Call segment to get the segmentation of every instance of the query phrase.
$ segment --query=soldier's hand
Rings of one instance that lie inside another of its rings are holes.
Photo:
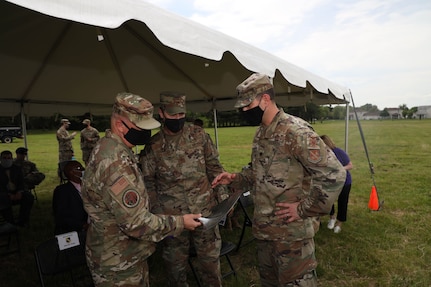
[[[288,203],[284,203],[276,203],[276,207],[283,208],[275,212],[275,214],[279,219],[283,219],[288,222],[292,222],[301,218],[298,214],[297,210],[299,203],[300,202]]]
[[[193,230],[197,227],[201,226],[203,224],[197,219],[203,215],[199,214],[185,214],[184,216],[183,214],[184,225],[185,229],[192,230]]]
[[[226,185],[229,184],[235,179],[236,175],[235,173],[222,172],[213,180],[212,184],[212,188],[216,187],[217,185],[222,184]]]
[[[78,133],[76,132],[72,132],[71,136],[72,134],[72,138],[73,137]]]

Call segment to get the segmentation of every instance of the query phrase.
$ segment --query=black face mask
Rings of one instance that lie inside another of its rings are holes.
[[[172,132],[175,133],[179,132],[184,127],[185,121],[186,120],[185,117],[184,118],[176,119],[169,119],[165,118],[164,121],[165,126]]]
[[[122,120],[122,123],[129,129],[127,133],[123,136],[130,144],[135,145],[141,145],[148,144],[151,138],[151,130],[144,130],[146,129],[138,130],[133,128],[129,128]]]
[[[257,106],[251,109],[245,111],[241,111],[244,119],[251,125],[254,126],[260,125],[261,124],[264,112],[259,106]]]
[[[82,183],[82,179],[85,171],[85,169],[80,167],[72,170],[68,176],[68,179],[73,182],[78,183]]]
[[[1,159],[0,162],[2,167],[6,169],[9,169],[13,164],[13,159]]]

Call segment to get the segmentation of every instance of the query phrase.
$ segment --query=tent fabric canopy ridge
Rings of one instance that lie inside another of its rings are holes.
[[[158,8],[142,0],[64,0],[60,2],[56,0],[35,1],[27,0],[9,0],[0,2],[0,20],[2,24],[0,47],[0,59],[9,69],[0,70],[0,76],[4,90],[0,102],[7,103],[0,107],[0,114],[7,115],[18,106],[36,116],[54,110],[70,116],[84,113],[83,108],[90,108],[93,114],[111,113],[112,101],[116,93],[126,91],[142,95],[156,106],[159,102],[159,92],[166,90],[175,90],[187,93],[188,109],[192,111],[206,111],[214,109],[221,111],[232,110],[236,96],[235,87],[253,72],[265,73],[273,79],[275,91],[283,106],[301,106],[310,101],[316,104],[343,104],[347,102],[349,90],[318,76],[260,49],[189,20]],[[28,45],[36,41],[43,44]]]

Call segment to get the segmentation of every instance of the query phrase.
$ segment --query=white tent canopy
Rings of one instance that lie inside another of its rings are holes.
[[[265,73],[273,78],[278,103],[284,106],[300,106],[310,102],[317,104],[343,104],[349,97],[349,90],[304,70],[266,52],[238,40],[196,23],[158,8],[142,0],[43,0],[12,0],[0,2],[0,61],[2,65],[0,72],[1,87],[0,116],[14,116],[21,112],[29,116],[48,116],[58,113],[71,116],[89,112],[93,114],[108,114],[111,110],[113,99],[118,92],[127,91],[141,95],[157,105],[160,91],[171,90],[185,92],[187,97],[188,110],[205,112],[214,109],[222,111],[233,109],[236,86],[253,72]]]

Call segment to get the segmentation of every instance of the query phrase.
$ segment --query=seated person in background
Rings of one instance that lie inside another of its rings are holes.
[[[0,157],[0,209],[2,215],[7,222],[21,226],[25,226],[29,224],[30,213],[34,202],[34,196],[29,192],[24,190],[24,178],[21,169],[17,166],[13,165],[12,151],[6,150],[1,152]],[[14,221],[12,207],[14,204],[20,204],[19,217],[17,222]]]
[[[23,147],[16,148],[16,157],[14,160],[13,164],[21,168],[24,178],[24,191],[30,191],[35,188],[35,186],[40,184],[45,178],[45,175],[37,170],[36,164],[26,159],[28,153],[28,149]]]
[[[78,232],[86,230],[88,225],[88,216],[84,208],[81,196],[81,180],[84,168],[79,161],[69,161],[64,168],[64,173],[69,182],[60,185],[55,188],[53,195],[52,205],[55,224],[55,228],[54,232],[56,235],[73,231],[77,231]]]
[[[204,125],[203,120],[202,120],[198,118],[194,120],[194,125],[199,126],[203,128]]]

